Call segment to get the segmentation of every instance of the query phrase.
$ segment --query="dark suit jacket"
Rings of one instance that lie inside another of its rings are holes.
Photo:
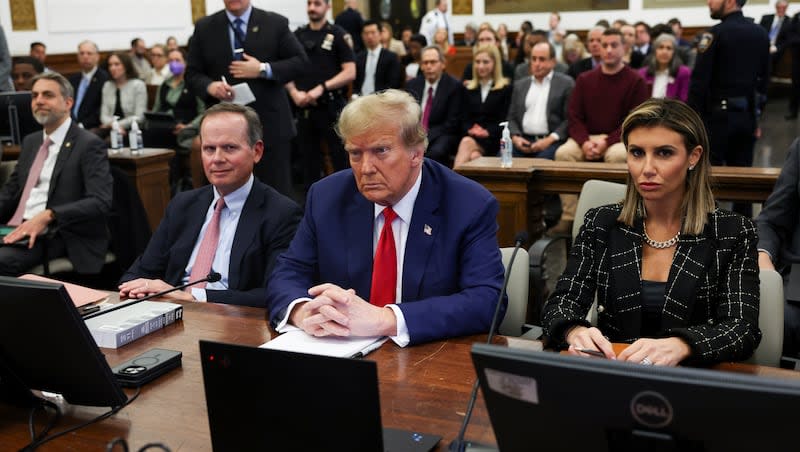
[[[221,303],[263,307],[265,298],[264,290],[278,255],[286,250],[295,232],[302,213],[299,207],[292,201],[256,179],[244,206],[233,241],[229,271],[229,290],[207,290],[208,301]],[[209,207],[213,200],[213,187],[209,185],[191,191],[180,193],[170,202],[164,217],[142,256],[138,258],[122,277],[121,282],[139,278],[159,278],[172,285],[178,285],[182,283],[191,254],[197,241]]]
[[[787,157],[773,191],[765,203],[756,221],[759,237],[758,248],[769,252],[777,269],[785,273],[795,263],[800,263],[800,139],[796,139],[789,148]]]
[[[290,107],[284,85],[305,70],[310,70],[306,53],[288,26],[288,20],[280,15],[253,8],[247,28],[244,52],[262,62],[269,62],[274,79],[261,78],[244,80],[234,79],[228,71],[232,58],[232,46],[229,34],[229,23],[224,10],[203,18],[196,23],[187,60],[186,81],[197,96],[208,100],[210,105],[218,102],[207,94],[207,85],[224,77],[232,85],[246,81],[257,99],[251,106],[256,110],[264,126],[270,129],[263,137],[268,146],[291,139],[296,132]]]
[[[581,73],[594,69],[591,56],[580,60],[572,64],[569,69],[567,73],[573,80],[577,80],[577,78]]]
[[[787,44],[787,41],[790,37],[792,23],[792,19],[787,14],[784,18],[776,37],[775,44],[779,51],[783,50],[783,46]],[[767,31],[768,35],[775,19],[775,14],[767,14],[761,17],[760,25]]]
[[[663,337],[676,336],[685,340],[692,349],[691,361],[702,362],[738,361],[748,358],[760,342],[761,334],[758,327],[759,305],[759,272],[757,264],[756,229],[752,221],[740,215],[718,209],[708,215],[708,223],[700,236],[681,234],[667,280],[662,323]],[[585,317],[597,294],[598,328],[614,342],[629,342],[638,339],[641,326],[641,272],[644,235],[641,217],[632,228],[618,222],[621,204],[593,208],[587,212],[584,225],[575,240],[567,265],[543,311],[543,326],[549,337],[557,343],[563,343],[565,330],[573,325],[589,325]]]
[[[459,132],[461,113],[463,86],[460,82],[448,74],[443,73],[436,90],[429,119],[428,141],[432,143],[442,136],[457,136]],[[418,77],[407,82],[405,89],[421,104],[426,81],[424,77]]]
[[[107,154],[107,147],[97,136],[81,128],[73,121],[67,133],[57,158],[51,179],[46,207],[54,211],[56,219],[50,228],[55,228],[56,236],[65,242],[67,256],[78,273],[98,273],[102,268],[109,243],[107,220],[112,201],[112,183]],[[0,191],[0,223],[5,223],[12,217],[19,203],[31,167],[43,139],[43,132],[34,132],[24,138],[18,163],[8,180]]]
[[[404,76],[404,72],[400,64],[398,55],[386,49],[382,49],[380,53],[376,67],[375,78],[375,92],[391,88],[401,88]],[[353,93],[359,93],[363,84],[365,76],[366,58],[366,51],[361,51],[356,57],[356,78],[353,85]]]
[[[549,90],[546,110],[549,133],[555,133],[559,135],[561,141],[565,141],[568,136],[568,129],[567,110],[569,99],[575,84],[574,80],[563,74],[554,71]],[[523,134],[522,123],[526,110],[525,99],[532,83],[532,78],[528,77],[515,82],[508,118],[510,135]]]
[[[340,26],[350,34],[353,40],[354,47],[353,49],[356,53],[362,50],[364,48],[361,33],[363,28],[364,20],[359,11],[346,7],[345,9],[335,17],[335,24]]]
[[[467,132],[475,123],[489,131],[489,140],[494,146],[493,150],[498,151],[502,130],[499,123],[505,121],[508,111],[512,96],[512,85],[507,85],[499,90],[490,90],[485,100],[481,101],[481,91],[480,86],[474,89],[464,89],[463,106],[463,117],[461,127],[461,133],[464,137]],[[490,151],[488,148],[483,150]]]
[[[103,69],[98,67],[88,87],[76,116],[72,115],[73,119],[78,122],[83,124],[84,128],[89,129],[99,127],[100,123],[100,112],[102,100],[102,86],[110,78],[108,73]],[[82,77],[80,72],[69,77],[69,81],[73,87],[75,99],[77,99],[78,88]]]
[[[448,337],[480,333],[488,331],[503,280],[503,268],[496,240],[498,203],[486,189],[427,158],[423,166],[421,186],[414,207],[406,245],[403,272],[401,309],[407,324],[412,344]],[[285,317],[287,307],[295,299],[308,296],[307,289],[319,283],[328,282],[352,289],[365,300],[369,300],[372,276],[374,204],[363,197],[357,187],[350,169],[333,174],[313,185],[308,194],[305,215],[288,251],[279,257],[267,290],[267,306],[273,326]]]
[[[502,75],[510,80],[514,80],[515,72],[515,66],[507,61],[503,60],[502,63]],[[473,63],[470,61],[465,68],[462,75],[462,80],[471,80],[473,73]]]

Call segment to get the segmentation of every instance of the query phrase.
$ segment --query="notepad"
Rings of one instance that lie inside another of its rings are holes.
[[[332,336],[324,337],[314,337],[299,329],[284,333],[277,337],[261,345],[260,348],[270,349],[337,357],[359,357],[364,356],[378,348],[387,341],[388,337],[336,337]]]

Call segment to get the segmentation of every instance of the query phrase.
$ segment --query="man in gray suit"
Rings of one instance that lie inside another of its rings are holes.
[[[515,82],[508,116],[509,130],[512,136],[514,156],[523,157],[535,157],[553,159],[557,148],[567,139],[567,107],[570,95],[574,87],[574,81],[568,76],[554,71],[556,60],[554,47],[545,40],[535,45],[531,51],[530,63],[532,76],[524,78]]]

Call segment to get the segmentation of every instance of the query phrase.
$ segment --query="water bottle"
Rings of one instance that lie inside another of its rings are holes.
[[[118,121],[119,117],[114,115],[111,126],[110,135],[110,147],[114,153],[118,151],[122,148],[122,137],[120,133],[120,126]]]
[[[503,128],[501,141],[500,142],[501,168],[508,168],[512,167],[512,153],[513,147],[509,129],[508,128],[508,121],[500,123]]]
[[[140,129],[136,118],[134,118],[129,133],[129,146],[132,154],[139,154],[142,147],[142,132]]]

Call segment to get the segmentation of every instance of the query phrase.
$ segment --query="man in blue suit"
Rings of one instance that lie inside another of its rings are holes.
[[[188,290],[171,292],[167,297],[187,301],[204,301],[263,307],[265,287],[277,256],[288,247],[300,220],[301,210],[294,202],[253,177],[253,168],[263,155],[262,126],[256,113],[252,108],[221,102],[207,110],[200,124],[201,156],[205,174],[211,185],[177,195],[170,203],[163,219],[143,254],[121,278],[120,296],[134,298],[141,297],[206,277],[212,271],[220,274],[220,281],[195,285]]]
[[[309,191],[304,217],[287,252],[279,257],[267,290],[267,305],[273,326],[282,333],[296,326],[315,336],[390,336],[399,346],[488,331],[503,280],[503,268],[496,238],[498,202],[485,188],[424,157],[427,139],[420,122],[421,108],[411,95],[395,89],[357,98],[343,110],[337,127],[349,156],[351,170],[340,171],[314,184]]]

